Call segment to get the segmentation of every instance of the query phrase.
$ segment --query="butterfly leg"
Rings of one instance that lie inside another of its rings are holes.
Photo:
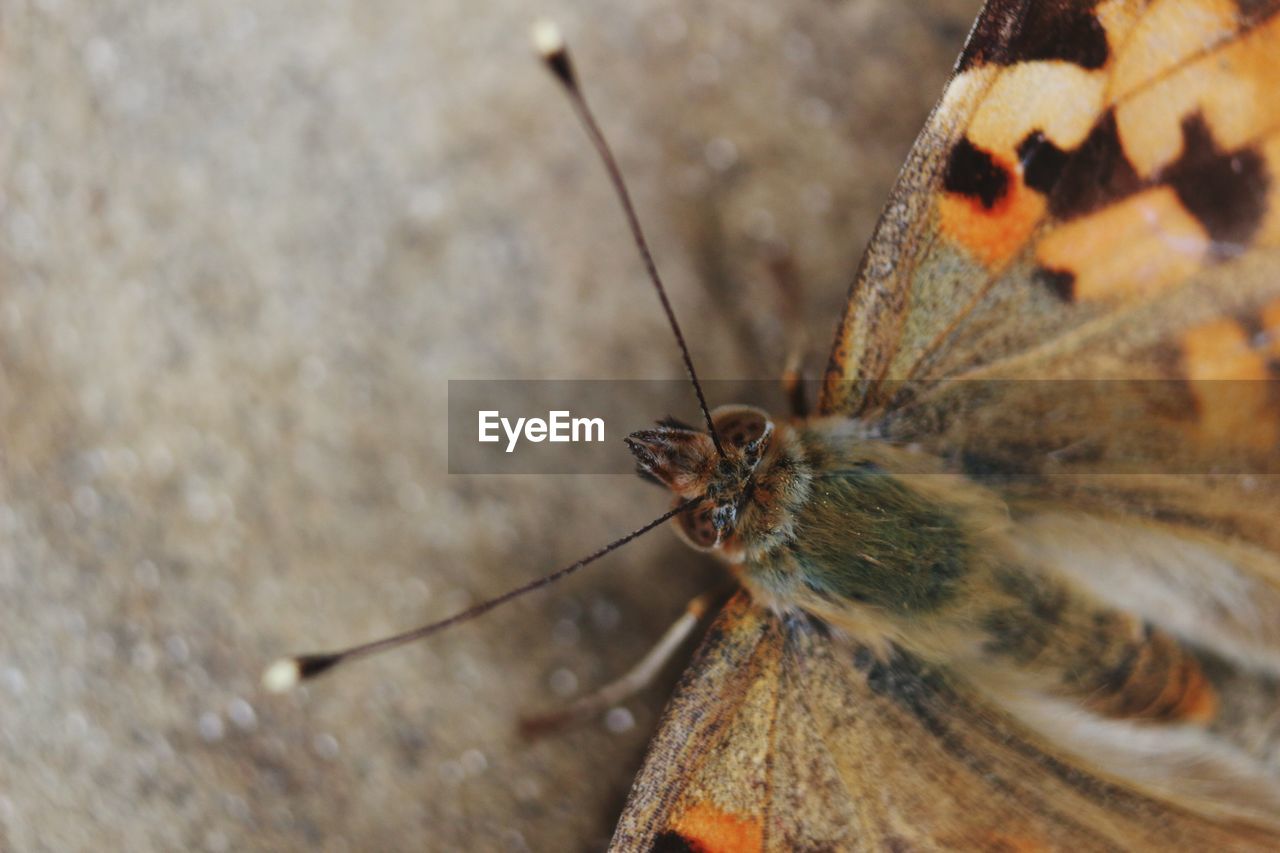
[[[539,736],[590,718],[624,701],[649,686],[671,658],[701,622],[703,618],[723,596],[717,591],[698,596],[688,603],[683,614],[672,624],[655,645],[639,662],[620,678],[556,711],[541,715],[523,718],[520,723],[521,732],[528,737]]]
[[[787,338],[790,344],[782,372],[782,389],[793,416],[803,418],[808,415],[810,408],[804,384],[803,365],[808,348],[808,340],[803,321],[803,289],[792,258],[789,254],[784,252],[772,258],[768,264],[770,276],[779,294],[780,310]]]
[[[788,402],[788,406],[793,416],[797,418],[804,418],[808,416],[810,410],[808,397],[806,393],[801,366],[804,354],[793,351],[788,359],[781,378],[783,392]]]

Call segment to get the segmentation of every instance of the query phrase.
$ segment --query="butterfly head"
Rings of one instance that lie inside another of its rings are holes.
[[[712,418],[724,449],[724,455],[719,454],[709,434],[669,419],[659,423],[658,428],[634,432],[625,440],[637,461],[637,468],[640,475],[666,486],[681,500],[702,499],[697,505],[677,517],[678,528],[689,544],[703,551],[724,547],[733,539],[743,507],[750,500],[755,489],[757,471],[770,449],[775,430],[774,424],[766,413],[753,407],[734,405],[719,407],[712,412]]]

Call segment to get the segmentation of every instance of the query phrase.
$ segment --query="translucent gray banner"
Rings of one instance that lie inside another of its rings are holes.
[[[944,458],[948,468],[978,477],[1177,474],[1258,476],[1280,474],[1280,381],[1105,380],[965,381],[891,382],[857,389],[859,432],[872,438],[913,445]],[[688,381],[576,381],[454,380],[449,383],[449,472],[456,474],[624,474],[633,471],[632,457],[621,441],[629,434],[670,416],[700,430],[704,424]],[[716,381],[703,383],[711,406],[734,403],[760,406],[781,423],[791,419],[791,409],[777,381]],[[816,406],[821,384],[814,382],[804,386],[811,408]]]

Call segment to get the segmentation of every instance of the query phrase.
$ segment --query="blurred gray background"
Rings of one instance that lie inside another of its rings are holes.
[[[628,178],[704,376],[772,378],[789,344],[766,268],[771,251],[788,246],[806,288],[811,371],[819,367],[861,249],[910,142],[938,93],[978,4],[973,0],[901,3],[896,0],[681,2],[315,0],[146,2],[139,0],[0,0],[0,848],[9,849],[591,850],[603,847],[679,665],[658,685],[603,719],[530,745],[514,735],[514,720],[606,682],[636,660],[718,571],[663,529],[563,584],[419,646],[347,670],[286,698],[265,696],[256,684],[262,665],[277,654],[342,645],[436,618],[568,562],[663,511],[668,499],[634,477],[448,477],[445,382],[448,378],[678,378],[681,365],[603,177],[561,94],[530,55],[527,28],[538,15],[558,18]]]

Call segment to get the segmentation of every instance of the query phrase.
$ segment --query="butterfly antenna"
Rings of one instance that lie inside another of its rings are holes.
[[[333,652],[309,654],[282,658],[271,664],[264,672],[262,678],[263,685],[272,692],[285,692],[304,680],[309,679],[331,670],[340,664],[389,650],[427,637],[452,626],[472,620],[503,604],[535,590],[551,584],[581,569],[669,520],[699,502],[700,498],[683,501],[663,515],[604,546],[591,554],[559,570],[480,603],[447,618],[388,637]]]
[[[573,106],[604,166],[625,214],[629,228],[651,282],[655,289],[681,352],[685,367],[694,389],[709,433],[719,455],[723,457],[724,451],[702,388],[695,371],[689,350],[661,279],[617,162],[584,97],[565,42],[557,26],[549,21],[541,21],[533,27],[534,44],[543,61],[563,86]]]

